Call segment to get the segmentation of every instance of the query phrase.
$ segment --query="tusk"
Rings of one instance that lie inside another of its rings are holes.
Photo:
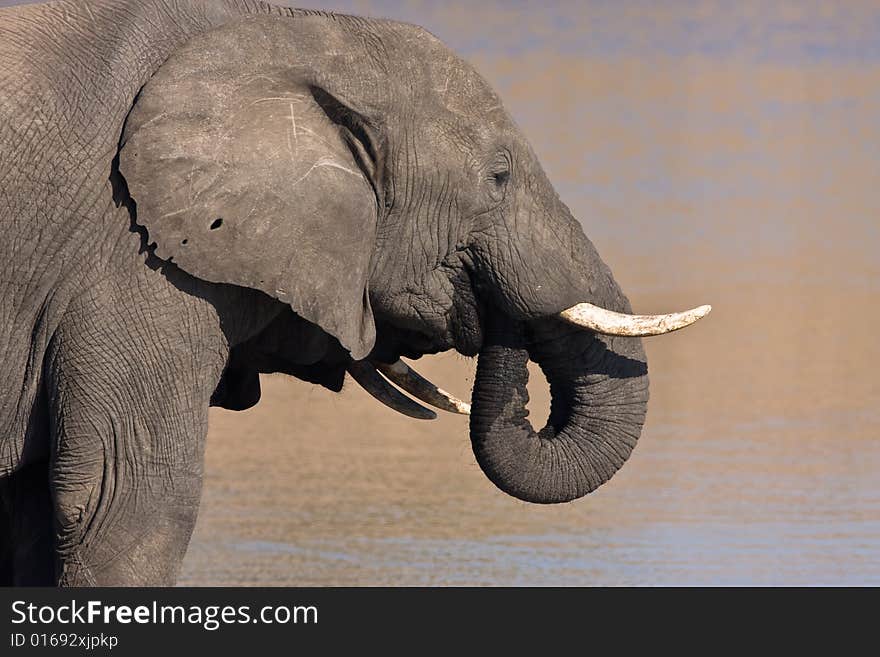
[[[583,328],[589,329],[597,333],[609,335],[641,337],[664,334],[687,327],[711,312],[711,305],[704,305],[682,312],[663,315],[629,315],[607,310],[588,303],[581,303],[561,312],[560,317],[568,322]]]
[[[413,418],[429,420],[437,417],[435,412],[420,405],[404,395],[390,384],[379,374],[374,366],[366,361],[355,361],[349,364],[347,370],[354,380],[358,383],[370,394],[385,405],[402,414]]]
[[[375,363],[377,369],[388,379],[413,396],[440,409],[450,412],[465,415],[470,415],[470,405],[430,382],[399,359],[394,364]]]

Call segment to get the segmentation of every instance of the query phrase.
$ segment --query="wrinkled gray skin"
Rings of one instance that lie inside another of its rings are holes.
[[[479,358],[471,420],[472,445],[481,468],[499,488],[524,500],[546,503],[576,499],[607,481],[629,456],[641,431],[647,400],[646,362],[639,340],[598,336],[560,324],[552,315],[581,301],[628,313],[629,304],[578,224],[555,192],[525,139],[483,79],[424,29],[401,23],[283,10],[249,1],[119,0],[31,6],[0,10],[0,369],[7,382],[0,401],[0,583],[103,585],[172,584],[197,517],[209,404],[243,410],[259,401],[258,372],[284,372],[338,391],[351,357],[386,361],[452,349]],[[538,362],[552,386],[552,412],[547,426],[537,434],[526,419],[526,360]]]

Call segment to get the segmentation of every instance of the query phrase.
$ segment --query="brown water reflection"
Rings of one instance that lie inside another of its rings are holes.
[[[447,416],[428,424],[394,416],[353,386],[339,396],[281,377],[264,378],[264,400],[245,414],[213,410],[203,508],[182,576],[185,584],[746,584],[880,584],[880,388],[877,383],[880,280],[880,52],[873,48],[880,10],[847,2],[846,14],[833,3],[775,3],[772,13],[747,3],[733,9],[628,3],[579,10],[580,3],[550,5],[532,32],[519,4],[495,15],[507,36],[479,39],[474,29],[463,30],[463,6],[384,2],[355,9],[421,22],[458,47],[493,81],[639,312],[653,312],[710,302],[716,307],[710,318],[685,332],[647,341],[652,392],[646,429],[631,460],[611,482],[582,501],[555,507],[529,506],[501,494],[483,476],[471,455],[465,419]],[[459,394],[468,395],[474,364],[451,353],[420,361],[420,369]],[[535,415],[543,418],[547,392],[533,381]],[[729,25],[741,26],[739,41],[729,36]]]

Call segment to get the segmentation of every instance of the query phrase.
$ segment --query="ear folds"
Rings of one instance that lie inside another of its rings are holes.
[[[326,330],[358,359],[367,356],[375,340],[375,328],[366,290],[376,231],[375,148],[366,134],[357,135],[357,114],[325,90],[310,86],[285,69],[249,71],[242,65],[209,62],[193,48],[169,59],[143,89],[127,121],[120,154],[120,168],[137,207],[137,222],[146,228],[160,258],[172,261],[190,274],[209,281],[254,287],[290,305],[297,314]]]

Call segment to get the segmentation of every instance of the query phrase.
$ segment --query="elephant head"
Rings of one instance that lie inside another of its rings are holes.
[[[427,31],[407,24],[302,13],[291,18],[249,16],[198,36],[172,55],[142,90],[123,130],[120,167],[157,255],[200,279],[257,289],[290,306],[290,311],[338,341],[348,372],[391,406],[420,418],[434,415],[387,384],[386,377],[430,403],[461,413],[469,408],[409,371],[398,359],[451,349],[479,358],[470,418],[473,449],[483,471],[501,489],[524,500],[545,503],[571,500],[590,492],[610,478],[628,457],[641,432],[648,396],[645,357],[638,337],[681,328],[708,311],[708,306],[678,315],[638,317],[567,207],[559,199],[530,146],[485,80]],[[525,411],[528,359],[538,363],[550,383],[552,403],[548,425],[535,433]]]

